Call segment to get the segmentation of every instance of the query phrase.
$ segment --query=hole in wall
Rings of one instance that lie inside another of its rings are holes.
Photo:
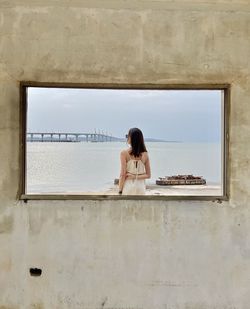
[[[42,269],[36,268],[30,268],[30,275],[33,276],[41,276],[42,272]]]

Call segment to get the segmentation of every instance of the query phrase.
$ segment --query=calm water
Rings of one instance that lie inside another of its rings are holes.
[[[120,160],[119,155],[121,150],[127,148],[126,143],[120,142],[92,143],[81,142],[74,143],[27,142],[27,193],[42,192],[77,192],[98,191],[108,188],[113,185],[114,179],[119,177],[120,167]],[[206,179],[208,184],[221,184],[221,144],[213,143],[165,143],[147,142],[146,144],[151,162],[151,170],[152,178],[147,180],[147,184],[154,183],[156,179],[160,176],[179,174],[190,174],[202,176]]]

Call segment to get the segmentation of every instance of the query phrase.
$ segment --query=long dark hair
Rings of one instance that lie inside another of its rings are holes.
[[[135,157],[139,157],[142,152],[147,152],[146,146],[145,146],[143,134],[141,130],[137,128],[131,128],[128,133],[128,137],[130,137],[131,145],[132,150],[131,148],[130,154],[134,156]]]

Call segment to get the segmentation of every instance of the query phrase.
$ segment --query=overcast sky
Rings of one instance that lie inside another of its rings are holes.
[[[124,137],[130,127],[138,127],[143,131],[144,137],[178,141],[197,142],[220,142],[221,138],[221,96],[222,94],[220,90],[132,90],[86,89],[44,88],[29,87],[28,92],[28,132],[94,132],[94,129],[110,133],[114,136]]]

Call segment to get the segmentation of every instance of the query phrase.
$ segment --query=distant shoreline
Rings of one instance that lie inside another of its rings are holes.
[[[29,143],[37,143],[35,142],[42,143],[46,143],[44,142],[52,143],[56,143],[60,142],[67,143],[90,143],[117,143],[121,142],[125,144],[126,140],[106,141],[95,141],[77,140],[79,141],[71,140],[58,140],[60,139],[49,140],[43,139],[45,140],[35,140],[31,141],[27,139],[26,141]],[[166,143],[185,143],[192,144],[196,143],[216,144],[220,144],[220,141],[190,141],[192,142],[186,141],[174,141],[156,140],[149,140],[145,139],[145,142]]]

